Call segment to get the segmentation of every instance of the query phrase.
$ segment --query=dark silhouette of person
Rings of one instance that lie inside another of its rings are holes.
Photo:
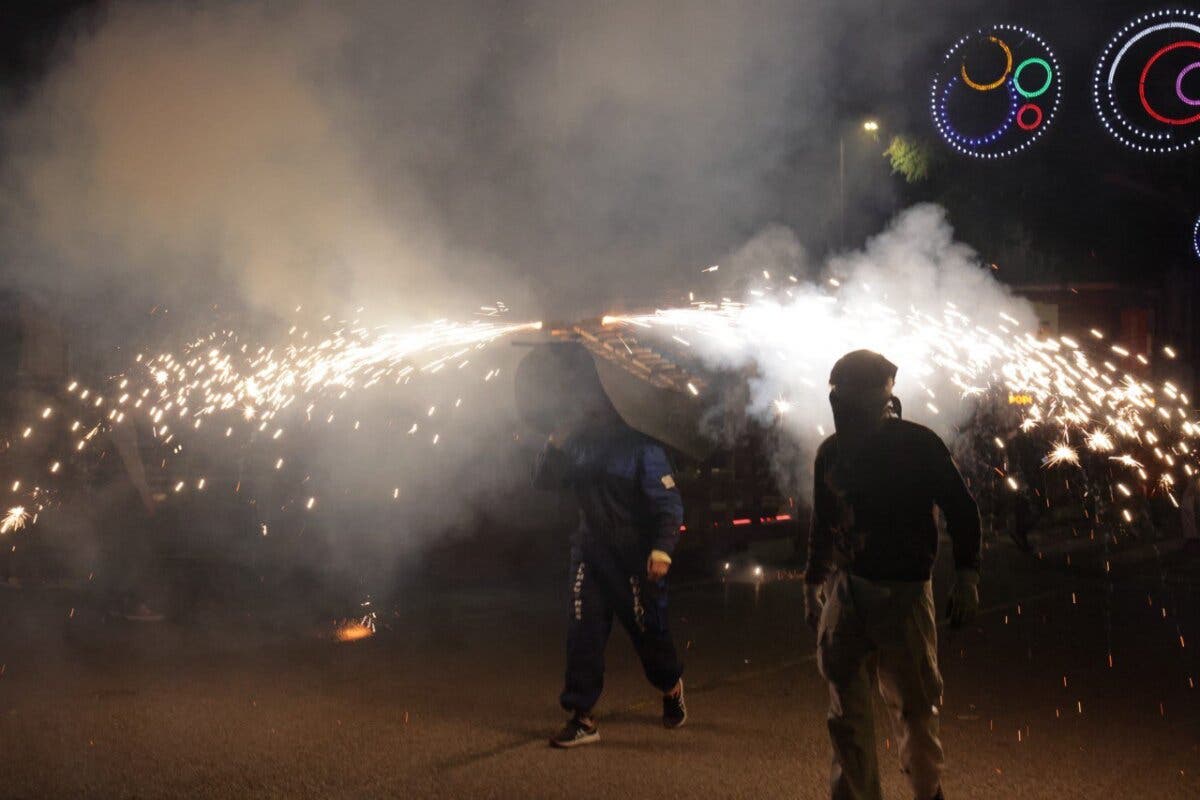
[[[567,639],[567,666],[560,704],[573,716],[550,743],[561,748],[597,742],[600,735],[592,711],[603,689],[604,651],[615,617],[630,635],[649,682],[663,693],[663,725],[677,728],[686,721],[681,664],[668,627],[667,575],[683,518],[682,502],[665,449],[659,442],[626,426],[604,391],[590,355],[580,347],[558,347],[546,352],[557,379],[534,382],[545,390],[562,389],[548,414],[556,425],[534,467],[534,485],[544,489],[570,489],[579,506],[579,523],[571,539],[570,598]]]
[[[928,428],[901,419],[899,402],[892,394],[897,367],[877,353],[860,349],[844,356],[832,368],[830,399],[837,431],[822,443],[816,455],[813,511],[806,578],[806,618],[817,633],[818,666],[830,689],[828,727],[833,749],[831,796],[836,800],[881,798],[873,716],[873,698],[878,689],[890,711],[902,767],[917,800],[942,797],[943,752],[937,729],[943,686],[937,662],[936,627],[931,578],[938,543],[934,507],[941,508],[952,543],[958,576],[948,612],[953,626],[965,624],[977,613],[981,542],[979,512],[942,440]]]

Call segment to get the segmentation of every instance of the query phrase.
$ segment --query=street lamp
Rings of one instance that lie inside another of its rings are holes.
[[[840,221],[840,246],[845,247],[845,226],[846,216],[845,193],[845,132],[839,135],[839,199]],[[879,122],[874,119],[867,119],[862,124],[862,130],[871,135],[878,142],[878,133],[881,127]]]

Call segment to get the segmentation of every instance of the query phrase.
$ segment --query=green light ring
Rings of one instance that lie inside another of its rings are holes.
[[[1049,63],[1041,58],[1032,57],[1024,60],[1016,67],[1012,78],[1014,86],[1019,94],[1026,99],[1033,99],[1045,93],[1049,88],[1053,80],[1053,71]],[[1042,67],[1046,73],[1045,83],[1036,91],[1026,91],[1019,82],[1022,71],[1032,63]]]

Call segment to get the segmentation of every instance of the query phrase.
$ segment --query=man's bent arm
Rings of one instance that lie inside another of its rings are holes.
[[[951,539],[956,569],[979,571],[981,564],[981,526],[977,503],[971,495],[945,444],[935,434],[936,448],[934,471],[935,486],[934,491],[935,501],[945,516],[947,532]]]
[[[830,524],[836,504],[836,500],[825,481],[825,468],[823,456],[818,452],[814,469],[813,507],[808,546],[808,563],[805,574],[805,581],[809,584],[822,584],[831,570],[833,551],[833,539]]]
[[[669,561],[678,541],[683,520],[683,508],[681,496],[675,481],[671,466],[662,447],[656,444],[647,444],[641,450],[641,490],[648,503],[653,522],[653,531],[651,543],[653,554],[660,560]]]

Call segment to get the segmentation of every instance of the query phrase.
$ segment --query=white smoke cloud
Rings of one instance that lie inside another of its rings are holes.
[[[970,247],[956,241],[943,208],[924,203],[901,212],[883,232],[870,239],[862,249],[829,259],[817,283],[800,277],[805,257],[796,237],[777,227],[769,228],[737,251],[729,261],[775,289],[750,289],[749,303],[728,316],[685,309],[660,313],[660,324],[677,324],[696,354],[714,369],[752,370],[748,410],[769,425],[780,419],[802,452],[811,453],[819,441],[834,430],[828,402],[828,374],[834,362],[845,353],[862,348],[880,352],[899,366],[895,392],[904,404],[905,417],[929,426],[949,440],[971,406],[961,401],[965,390],[953,380],[954,372],[939,361],[946,358],[983,363],[991,356],[986,335],[976,335],[976,324],[995,332],[1007,327],[1013,334],[1036,333],[1038,323],[1031,307],[994,279]],[[961,333],[948,333],[911,321],[916,314],[940,322],[948,313],[969,319]],[[788,471],[796,468],[792,455],[786,454]],[[787,473],[780,476],[790,485],[797,477]],[[986,369],[978,378],[991,380]]]
[[[116,3],[59,43],[57,61],[3,128],[7,159],[5,244],[18,281],[72,289],[115,285],[177,301],[210,301],[215,287],[262,308],[287,309],[300,302],[368,302],[420,316],[461,312],[499,295],[515,308],[540,306],[562,315],[598,313],[613,299],[652,295],[677,284],[692,263],[729,246],[761,223],[777,199],[770,182],[788,160],[790,143],[816,119],[809,109],[822,107],[824,59],[809,45],[834,25],[820,5],[767,0],[748,7],[621,1],[584,8],[537,0],[492,8],[469,2],[236,3],[208,0],[189,4]],[[819,181],[829,162],[824,152],[806,174]]]
[[[34,284],[50,281],[57,290],[125,283],[133,294],[148,290],[176,303],[222,296],[212,288],[224,283],[224,295],[273,311],[312,301],[329,304],[369,300],[391,309],[446,311],[435,302],[451,285],[440,272],[470,257],[465,248],[450,252],[439,217],[415,185],[396,172],[385,204],[372,170],[372,153],[361,146],[366,126],[354,114],[369,98],[356,98],[338,76],[337,64],[354,42],[359,21],[323,4],[208,3],[181,5],[116,4],[93,29],[65,44],[62,59],[5,131],[14,194],[5,198],[11,210],[10,235],[39,267],[16,277]]]
[[[528,0],[496,5],[456,0],[436,3],[354,0],[340,3],[204,0],[182,4],[113,2],[92,23],[63,37],[51,68],[4,125],[3,261],[6,281],[95,298],[116,342],[128,346],[132,306],[164,301],[208,313],[209,302],[232,300],[272,312],[363,303],[393,323],[463,314],[499,296],[525,317],[600,315],[614,304],[645,305],[686,284],[691,271],[772,219],[827,222],[836,149],[825,133],[842,105],[846,69],[834,52],[844,36],[870,42],[862,26],[873,8],[778,0],[733,4],[616,1],[592,4]],[[797,286],[788,305],[756,307],[757,323],[785,334],[784,341],[727,355],[759,367],[754,406],[765,413],[775,398],[788,395],[805,423],[825,416],[823,388],[828,366],[843,349],[875,343],[891,356],[893,342],[858,342],[863,331],[826,330],[817,290]],[[951,243],[940,218],[900,224],[841,269],[887,285],[901,298],[924,290],[901,286],[938,278],[947,297],[969,291],[969,281],[949,278],[970,255]],[[467,504],[445,476],[475,472],[478,444],[512,420],[506,396],[437,446],[448,455],[436,471],[417,459],[403,469],[426,470],[410,504],[415,519],[433,519],[441,506]],[[803,275],[809,264],[796,232],[776,226],[741,248],[726,264]],[[814,367],[800,372],[774,360],[778,348],[804,353]],[[337,456],[350,463],[379,464],[369,447],[347,444]],[[896,71],[864,63],[872,84]],[[915,373],[901,357],[901,391]],[[497,470],[496,486],[515,479],[511,470]],[[849,175],[849,206],[854,207],[856,176]],[[887,186],[862,170],[857,180]],[[893,278],[871,275],[872,264]]]

